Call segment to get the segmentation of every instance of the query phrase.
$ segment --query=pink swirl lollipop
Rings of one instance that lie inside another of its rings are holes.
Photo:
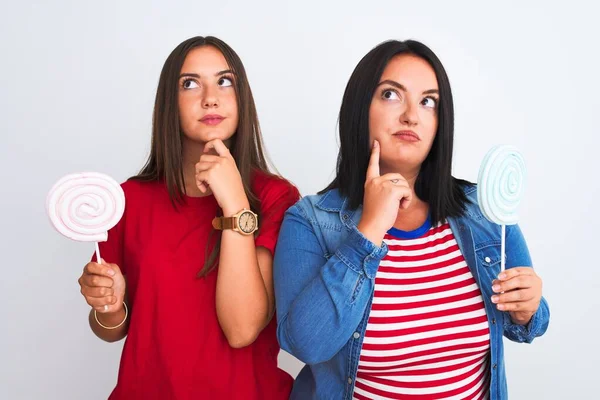
[[[65,176],[55,183],[47,196],[47,209],[48,215],[53,225],[58,232],[72,240],[84,242],[96,242],[96,258],[99,263],[101,259],[98,242],[108,240],[108,231],[118,223],[123,214],[125,206],[125,197],[121,186],[112,178],[103,174],[91,172],[86,173],[72,174]]]

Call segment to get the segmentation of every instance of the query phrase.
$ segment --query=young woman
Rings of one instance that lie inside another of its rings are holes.
[[[548,305],[542,297],[542,282],[533,270],[525,241],[517,225],[507,227],[507,271],[500,273],[500,227],[485,220],[477,204],[476,186],[451,176],[453,137],[453,102],[448,78],[440,61],[430,49],[417,41],[388,41],[377,46],[360,61],[348,83],[342,103],[339,124],[341,145],[336,178],[321,194],[304,198],[287,212],[280,233],[274,266],[278,320],[278,337],[281,347],[307,364],[294,383],[291,399],[507,399],[502,336],[518,342],[529,342],[546,331],[549,320]]]
[[[213,37],[194,37],[178,45],[166,60],[160,76],[154,109],[151,153],[143,171],[122,185],[126,198],[124,217],[109,233],[107,242],[101,244],[102,263],[88,262],[79,281],[82,294],[92,308],[88,322],[97,337],[110,342],[126,337],[117,384],[109,399],[288,399],[293,379],[277,367],[278,346],[275,333],[272,258],[278,232],[285,210],[299,199],[299,193],[290,183],[270,173],[265,160],[255,105],[243,65],[236,53],[225,42]]]

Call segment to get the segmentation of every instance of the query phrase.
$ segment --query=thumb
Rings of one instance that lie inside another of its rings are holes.
[[[116,264],[112,263],[105,263],[103,260],[103,263],[112,269],[115,273],[115,275],[123,275],[121,269],[120,271],[120,267]]]
[[[380,152],[380,146],[378,141],[374,140],[370,158],[369,163],[366,174],[366,178],[369,180],[380,176],[379,160]]]

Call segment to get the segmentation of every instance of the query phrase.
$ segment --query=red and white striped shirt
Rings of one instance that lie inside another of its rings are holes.
[[[415,231],[405,232],[393,228],[383,239],[389,248],[388,254],[381,262],[376,276],[374,297],[360,358],[355,386],[354,399],[487,399],[489,388],[489,326],[480,290],[464,259],[448,223],[431,228],[429,219],[425,225]]]

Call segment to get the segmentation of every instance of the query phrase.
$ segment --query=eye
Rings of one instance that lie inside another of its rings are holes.
[[[438,107],[437,106],[438,101],[436,98],[432,97],[427,97],[423,99],[421,104],[426,107],[434,109]]]
[[[229,87],[233,85],[232,79],[228,77],[221,77],[218,82],[218,85],[224,87]]]
[[[397,92],[393,90],[389,89],[385,89],[382,93],[381,95],[383,99],[388,100],[399,100],[400,98]]]
[[[200,86],[192,79],[185,79],[182,84],[183,88],[186,89],[192,89],[197,88]]]

